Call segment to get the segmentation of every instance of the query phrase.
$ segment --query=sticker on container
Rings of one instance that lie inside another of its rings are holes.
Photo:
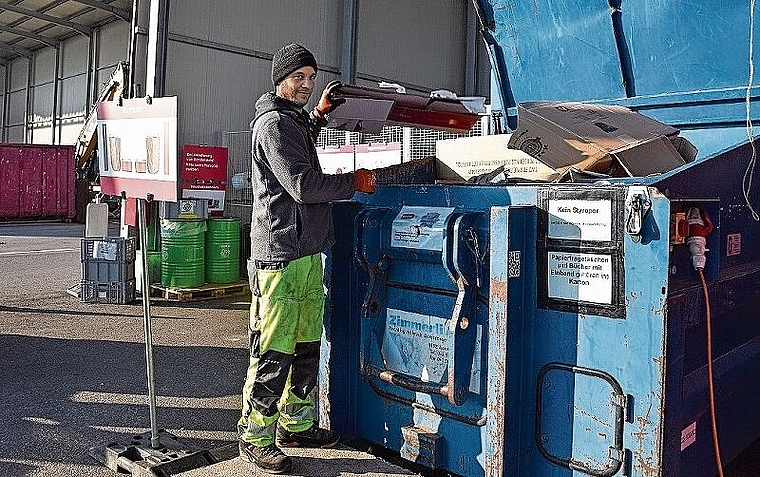
[[[547,252],[547,263],[548,297],[553,298],[602,304],[612,304],[612,255],[563,252]]]
[[[393,221],[392,228],[391,246],[396,247],[421,249],[439,251],[443,250],[443,242],[446,220],[453,211],[453,207],[432,207],[404,206]]]
[[[450,344],[448,329],[450,319],[387,308],[387,317],[381,352],[387,368],[393,371],[418,378],[426,382],[442,382],[446,380],[447,373]],[[480,358],[482,337],[482,325],[477,325],[477,331],[470,383],[470,392],[478,394],[480,390],[481,364]]]
[[[727,256],[733,256],[741,254],[741,233],[736,233],[734,234],[727,234],[727,246],[726,248],[727,252]]]
[[[611,241],[612,231],[612,202],[608,200],[569,200],[560,199],[548,201],[548,237],[555,239],[565,239],[591,241]]]
[[[105,260],[112,261],[116,261],[117,249],[118,245],[116,242],[104,241],[94,241],[93,244],[93,251],[92,258]]]
[[[521,273],[521,251],[508,251],[508,278],[516,278],[520,277]]]
[[[682,430],[681,435],[681,452],[696,441],[696,421],[689,425],[689,426]]]

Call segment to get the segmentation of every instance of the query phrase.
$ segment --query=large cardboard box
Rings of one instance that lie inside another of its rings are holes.
[[[535,158],[522,151],[508,148],[509,134],[467,137],[436,141],[436,156],[439,161],[437,175],[438,179],[445,180],[467,180],[475,176],[491,172],[503,165],[506,176],[534,180],[550,180],[558,175],[556,171]]]
[[[518,127],[509,140],[509,147],[521,150],[561,172],[571,167],[578,169],[618,176],[642,176],[661,173],[674,169],[693,159],[697,151],[685,138],[679,137],[677,129],[620,106],[615,106],[566,102],[534,102],[518,104]]]

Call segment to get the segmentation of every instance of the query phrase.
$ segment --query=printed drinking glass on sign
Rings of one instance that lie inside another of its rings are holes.
[[[160,150],[160,137],[154,136],[147,136],[146,139],[147,167],[147,171],[152,174],[158,173],[160,166],[161,155]]]
[[[111,169],[118,172],[121,168],[121,157],[120,153],[121,145],[121,138],[110,136],[108,140],[109,153]]]

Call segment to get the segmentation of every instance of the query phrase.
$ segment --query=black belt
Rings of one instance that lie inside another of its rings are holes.
[[[256,269],[263,270],[282,270],[287,267],[290,261],[268,261],[254,260],[254,264]]]

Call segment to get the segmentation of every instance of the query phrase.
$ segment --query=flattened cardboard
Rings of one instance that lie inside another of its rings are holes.
[[[493,171],[503,165],[508,176],[534,180],[549,180],[557,175],[556,171],[523,151],[508,148],[509,134],[466,137],[436,141],[436,156],[439,161],[439,179],[455,180],[460,179],[468,180],[472,177]]]
[[[679,130],[623,107],[580,103],[537,102],[518,104],[518,127],[509,140],[509,147],[523,151],[561,172],[571,168],[615,175],[642,176],[665,172],[683,165],[686,161],[679,151],[683,150],[685,155],[693,157],[696,153],[695,149],[686,139],[677,137]],[[677,138],[679,147],[678,151],[671,142]]]
[[[626,176],[639,177],[667,172],[685,164],[684,160],[667,137],[659,137],[636,144],[632,147],[623,149],[619,151],[610,153],[614,160],[606,172],[614,177]]]

